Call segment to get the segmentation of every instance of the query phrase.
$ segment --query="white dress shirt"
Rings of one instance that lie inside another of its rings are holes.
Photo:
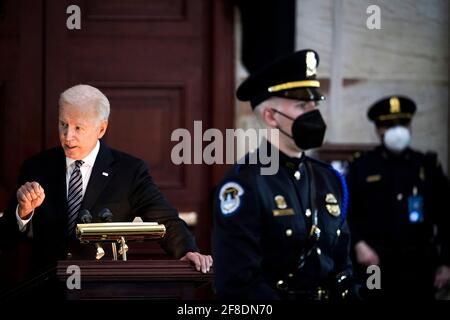
[[[80,168],[82,176],[82,195],[83,197],[89,181],[95,161],[99,151],[100,146],[100,142],[98,140],[94,148],[85,158],[81,159],[84,163]],[[66,196],[67,198],[68,186],[71,174],[74,169],[75,165],[75,159],[67,158],[66,156]],[[28,219],[24,220],[19,217],[18,212],[18,205],[16,211],[16,216],[18,225],[20,231],[25,231],[27,225],[33,217],[34,210]]]

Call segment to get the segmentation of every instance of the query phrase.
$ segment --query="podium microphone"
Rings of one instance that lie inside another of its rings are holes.
[[[78,215],[80,223],[91,223],[92,221],[92,215],[90,213],[87,209],[82,209],[81,211],[80,209],[79,215]]]
[[[99,213],[100,220],[103,222],[112,222],[113,215],[111,211],[107,208],[103,208]],[[116,244],[114,243],[112,243],[112,247],[113,259],[116,260],[117,260],[117,251]]]
[[[86,209],[82,209],[79,213],[79,219],[82,224],[85,224],[92,223],[93,218],[89,211]],[[96,251],[96,259],[99,260],[103,257],[105,253],[104,250],[99,243],[95,243]]]
[[[113,220],[113,215],[111,211],[107,208],[103,208],[99,213],[100,220],[103,222],[112,222]]]

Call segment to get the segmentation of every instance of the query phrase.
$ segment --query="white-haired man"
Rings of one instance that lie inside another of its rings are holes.
[[[146,165],[143,161],[125,153],[111,149],[100,140],[107,130],[110,110],[109,101],[101,91],[89,85],[77,85],[62,92],[59,101],[59,135],[61,146],[43,152],[25,161],[21,169],[16,197],[5,212],[3,223],[11,231],[10,238],[20,238],[31,233],[36,262],[40,269],[52,265],[59,259],[63,259],[70,255],[79,212],[83,209],[89,210],[95,219],[101,210],[107,208],[113,213],[113,221],[131,221],[138,215],[145,221],[154,221],[164,224],[167,230],[166,236],[161,240],[161,246],[169,254],[179,259],[192,261],[199,271],[208,272],[212,264],[212,256],[200,254],[194,240],[185,223],[179,218],[176,210],[172,208],[153,182]]]

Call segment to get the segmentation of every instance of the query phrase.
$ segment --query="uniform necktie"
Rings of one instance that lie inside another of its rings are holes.
[[[80,160],[75,161],[75,166],[72,172],[69,180],[68,193],[68,234],[71,235],[73,234],[78,218],[78,213],[80,209],[83,196],[82,192],[83,188],[82,180],[82,176],[80,168],[84,161]]]

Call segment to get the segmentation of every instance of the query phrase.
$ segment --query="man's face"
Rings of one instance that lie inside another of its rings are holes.
[[[282,98],[277,100],[280,101],[275,108],[293,119],[294,119],[303,114],[312,111],[316,108],[316,101],[302,101]],[[292,128],[293,120],[287,118],[275,112],[274,116],[278,122],[278,126],[287,133],[292,136]],[[300,150],[292,139],[283,135],[280,135],[280,139],[284,139],[286,144],[291,150],[296,151]]]
[[[411,130],[410,122],[405,124],[394,124],[387,126],[388,125],[382,126],[377,126],[375,127],[377,135],[382,143],[385,134],[387,130],[393,127],[398,126],[402,126],[408,129],[409,130]]]
[[[66,157],[76,160],[80,160],[84,158],[92,151],[96,144],[98,139],[102,137],[106,131],[107,125],[108,124],[106,120],[98,120],[97,112],[93,104],[80,105],[64,104],[59,108],[59,133],[60,141],[65,153]]]

